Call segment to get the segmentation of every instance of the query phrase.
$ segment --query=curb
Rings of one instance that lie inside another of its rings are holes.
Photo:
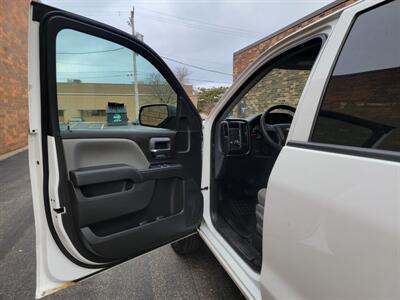
[[[28,146],[24,146],[24,147],[18,149],[4,154],[0,155],[0,161],[4,160],[11,157],[28,149]]]

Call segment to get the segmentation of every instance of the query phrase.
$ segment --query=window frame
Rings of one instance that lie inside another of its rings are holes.
[[[334,144],[314,142],[311,140],[314,133],[320,111],[327,92],[327,89],[340,56],[352,30],[359,16],[370,11],[395,1],[396,0],[389,0],[382,2],[355,13],[345,35],[335,56],[334,61],[329,70],[327,79],[324,84],[323,90],[319,99],[317,108],[314,115],[312,125],[306,142],[292,140],[287,142],[288,146],[296,147],[333,153],[350,155],[369,158],[380,159],[397,162],[400,162],[400,151],[395,151],[372,148],[366,148]]]
[[[250,90],[255,86],[274,68],[275,64],[289,53],[294,51],[305,44],[313,42],[315,43],[319,40],[321,44],[319,52],[316,58],[313,66],[311,70],[314,68],[320,55],[327,38],[327,34],[319,34],[308,37],[310,38],[299,41],[290,47],[291,48],[284,49],[266,61],[266,63],[261,66],[239,87],[235,93],[224,106],[220,111],[219,115],[216,118],[213,126],[217,123],[221,122],[222,119],[226,118],[231,111]],[[310,74],[307,79],[305,86],[306,86],[311,74]],[[304,87],[302,93],[304,92]],[[298,102],[299,103],[301,95]]]
[[[41,71],[41,84],[46,87],[44,90],[48,91],[47,95],[42,95],[43,102],[42,106],[48,113],[49,119],[43,118],[43,127],[44,133],[51,136],[59,137],[63,136],[59,126],[54,125],[58,123],[57,75],[56,72],[56,46],[57,36],[60,31],[67,29],[74,30],[78,32],[109,41],[126,48],[141,56],[156,68],[177,95],[177,117],[176,132],[179,128],[179,113],[183,110],[188,109],[181,106],[187,107],[193,111],[201,118],[193,104],[181,85],[171,70],[158,54],[142,42],[121,31],[118,32],[114,29],[108,26],[89,19],[84,18],[87,24],[84,24],[77,20],[73,14],[63,11],[58,11],[55,16],[51,13],[36,17],[35,19],[46,18],[48,23],[53,26],[40,27],[40,48],[41,62],[47,61],[47,64],[42,63],[40,67]],[[185,105],[181,104],[185,101]]]

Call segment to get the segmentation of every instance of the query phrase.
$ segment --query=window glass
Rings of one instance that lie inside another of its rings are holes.
[[[315,126],[311,141],[325,143],[387,150],[400,151],[400,13],[400,1],[394,1],[369,11],[359,16],[353,26],[341,52],[326,91]],[[343,123],[338,127],[337,123]]]
[[[317,56],[322,42],[318,39],[307,43],[294,51],[290,51],[287,55],[278,60],[273,66],[268,68],[255,85],[250,88],[233,108],[228,117],[237,118],[246,118],[263,112],[273,105],[282,104],[286,104],[296,108],[308,78],[312,67]]]
[[[364,127],[357,124],[347,122],[336,117],[321,116],[319,125],[320,129],[317,133],[316,131],[314,138],[317,139],[325,139],[327,143],[338,143],[342,144],[346,143],[350,143],[349,146],[356,146],[360,147],[373,136],[373,130],[367,127]],[[350,131],[354,133],[354,137],[351,141],[347,140],[347,132]],[[327,131],[331,130],[332,128],[336,129],[328,136],[318,136],[318,134],[323,134]]]
[[[138,114],[141,106],[151,104],[168,104],[176,107],[177,95],[165,79],[153,65],[141,56],[129,49],[109,41],[70,29],[64,29],[57,34],[56,47],[56,67],[58,112],[60,128],[72,130],[79,129],[128,129],[137,126],[139,121]]]

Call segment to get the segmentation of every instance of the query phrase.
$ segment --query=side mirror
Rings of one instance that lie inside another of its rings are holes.
[[[165,104],[153,104],[149,105],[144,105],[140,108],[139,117],[139,121],[140,125],[154,127],[159,127],[168,128],[172,127],[173,128],[175,124],[170,124],[175,120],[176,112],[176,107],[171,105]]]

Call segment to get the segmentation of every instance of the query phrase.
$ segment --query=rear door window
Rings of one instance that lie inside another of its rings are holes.
[[[366,12],[357,17],[343,47],[327,87],[317,118],[311,138],[312,142],[396,151],[400,151],[400,1],[393,1],[374,9]]]

